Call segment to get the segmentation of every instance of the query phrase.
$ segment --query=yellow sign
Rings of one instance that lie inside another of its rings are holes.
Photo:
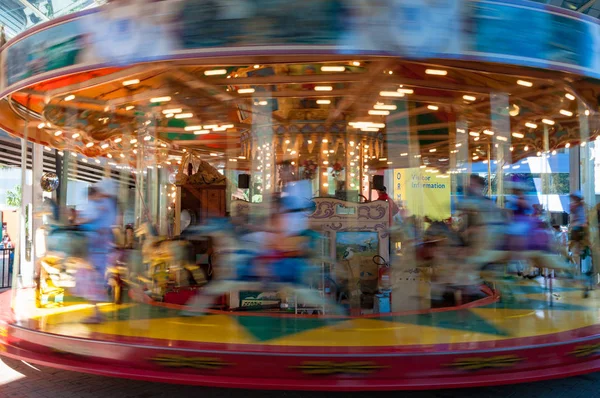
[[[423,169],[417,168],[411,168],[407,169],[394,169],[394,180],[392,192],[394,201],[399,205],[403,203],[410,215],[415,215],[421,217],[428,217],[434,220],[448,219],[451,215],[451,195],[450,178],[436,174],[427,172]]]

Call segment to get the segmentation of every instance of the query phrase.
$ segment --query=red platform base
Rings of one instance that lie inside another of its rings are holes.
[[[72,337],[33,329],[31,323],[25,327],[13,318],[0,322],[0,354],[45,366],[109,376],[173,383],[242,388],[346,391],[355,390],[406,390],[469,387],[528,382],[576,375],[600,370],[600,325],[593,325],[563,332],[518,338],[506,336],[486,341],[463,341],[454,343],[422,345],[340,346],[302,346],[270,341],[262,343],[215,343],[128,336],[95,332],[84,338]],[[366,325],[376,322],[392,324],[390,320],[352,319],[336,324],[326,324],[321,328],[323,338],[336,334],[342,338],[344,334],[353,333],[350,324]],[[300,318],[288,317],[288,328],[302,322],[325,322],[321,319],[308,317]],[[0,300],[3,315],[11,313],[5,295]],[[254,313],[252,322],[260,321],[261,316]],[[441,325],[435,331],[442,334],[446,325]],[[374,333],[365,328],[363,333]],[[245,315],[227,315],[234,318]],[[464,335],[465,340],[473,333]]]
[[[458,352],[428,352],[376,354],[367,352],[306,354],[283,352],[237,351],[227,347],[208,347],[204,350],[180,349],[162,349],[157,347],[84,340],[46,334],[9,326],[7,330],[10,337],[2,347],[2,355],[49,367],[108,376],[171,383],[241,388],[345,391],[350,390],[417,390],[483,386],[537,381],[545,379],[567,377],[600,370],[600,358],[591,355],[591,350],[600,351],[600,336],[537,347],[516,347],[512,349],[486,350],[473,350]],[[439,363],[446,366],[446,372],[440,372]]]

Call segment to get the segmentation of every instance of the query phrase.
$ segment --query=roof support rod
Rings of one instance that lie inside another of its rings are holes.
[[[579,8],[575,11],[582,13],[584,13],[593,6],[596,2],[596,0],[590,0],[584,4]]]
[[[49,17],[43,13],[36,7],[33,5],[27,0],[17,0],[26,7],[30,9],[33,13],[44,21],[48,21]]]

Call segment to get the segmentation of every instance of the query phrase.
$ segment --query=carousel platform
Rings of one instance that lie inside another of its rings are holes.
[[[100,325],[85,325],[80,322],[92,313],[92,307],[82,303],[70,303],[54,309],[36,309],[33,291],[23,290],[17,294],[13,310],[9,309],[11,292],[1,293],[2,314],[8,315],[0,326],[0,354],[57,368],[121,377],[177,383],[263,389],[342,390],[429,389],[475,386],[524,382],[575,375],[600,369],[600,293],[595,291],[585,300],[579,287],[556,284],[551,295],[542,282],[520,282],[511,300],[491,297],[459,307],[356,318],[214,312],[202,317],[182,317],[175,306],[131,302],[120,305],[106,304],[101,307],[108,320]]]

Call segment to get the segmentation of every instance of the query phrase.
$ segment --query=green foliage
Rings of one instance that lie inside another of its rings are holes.
[[[6,205],[8,206],[20,208],[21,204],[22,189],[20,185],[18,185],[12,190],[7,191],[6,198]],[[25,233],[25,238],[26,242],[30,242],[30,238],[29,227],[30,229],[29,220],[29,205],[27,205],[25,209],[25,226],[26,224]],[[29,257],[30,253],[28,253],[27,258],[29,262]]]
[[[570,175],[567,173],[558,173],[554,174],[551,174],[550,193],[555,194],[569,194],[570,190]]]
[[[544,194],[552,194],[565,195],[570,193],[570,179],[568,173],[552,173],[547,175],[548,179],[547,182],[548,186],[543,188]],[[506,181],[510,181],[514,176],[520,181],[526,184],[529,188],[528,194],[534,194],[536,191],[534,180],[542,178],[542,175],[538,173],[534,174],[524,173],[508,173],[504,176]],[[492,195],[497,195],[497,176],[494,172],[491,177]],[[486,183],[486,191],[487,193],[488,180],[487,182],[487,176],[485,177]]]
[[[20,207],[21,205],[21,200],[22,190],[20,185],[18,185],[12,190],[7,191],[6,196],[6,204],[7,206],[16,207]]]

